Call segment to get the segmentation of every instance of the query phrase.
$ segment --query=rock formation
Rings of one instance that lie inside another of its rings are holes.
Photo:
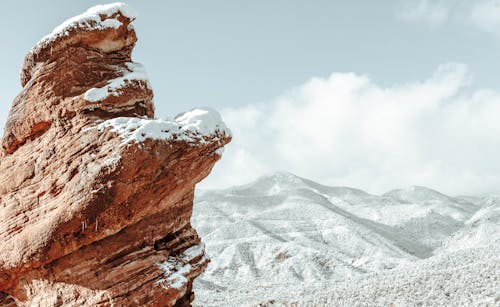
[[[190,223],[195,184],[207,176],[231,137],[217,112],[207,109],[192,110],[171,120],[154,120],[153,94],[142,66],[131,61],[131,53],[137,39],[133,26],[134,14],[124,3],[93,7],[85,13],[68,20],[39,42],[26,57],[21,74],[22,91],[15,99],[5,127],[0,158],[0,305],[12,306],[111,305],[130,305],[185,306],[192,302],[192,281],[207,266],[203,245]]]

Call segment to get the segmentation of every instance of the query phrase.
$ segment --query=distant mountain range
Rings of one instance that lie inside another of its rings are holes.
[[[196,282],[195,289],[201,303],[208,306],[211,299],[215,305],[218,297],[234,290],[252,292],[257,288],[268,289],[267,294],[272,300],[274,292],[287,291],[286,285],[336,285],[351,279],[362,278],[383,272],[403,270],[413,265],[433,261],[465,249],[498,248],[500,240],[500,198],[492,196],[482,198],[474,197],[451,197],[425,187],[416,186],[391,191],[379,196],[369,194],[361,190],[345,187],[330,187],[287,173],[279,173],[261,178],[250,184],[217,191],[201,191],[196,194],[192,223],[205,243],[212,260],[207,270]],[[248,300],[239,303],[257,304],[263,298],[250,296]]]

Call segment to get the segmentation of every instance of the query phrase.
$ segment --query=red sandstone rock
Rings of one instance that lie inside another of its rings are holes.
[[[231,140],[230,133],[216,112],[208,109],[192,110],[170,121],[154,120],[153,94],[141,66],[131,62],[131,52],[137,39],[131,23],[135,17],[123,3],[94,8],[68,21],[35,46],[27,56],[22,71],[21,80],[24,88],[14,102],[5,127],[0,158],[0,305],[49,306],[74,305],[132,305],[185,306],[192,302],[192,282],[203,270],[208,262],[196,231],[190,225],[194,186],[207,175],[220,156],[219,149]]]

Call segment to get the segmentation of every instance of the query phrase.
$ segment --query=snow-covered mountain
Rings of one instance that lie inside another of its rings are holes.
[[[488,196],[481,200],[480,205],[481,203],[480,209],[470,218],[465,222],[465,226],[445,240],[440,248],[435,252],[443,253],[472,248],[496,246],[500,245],[500,196]]]
[[[199,191],[196,196],[192,223],[202,237],[212,261],[207,270],[196,282],[197,302],[204,305],[221,305],[216,300],[235,289],[249,294],[249,299],[238,304],[255,304],[263,302],[260,294],[252,297],[251,293],[259,293],[258,289],[264,289],[264,294],[287,292],[288,286],[312,287],[317,286],[345,287],[345,280],[361,280],[381,272],[403,272],[412,266],[447,256],[464,248],[499,247],[499,210],[497,198],[451,197],[428,188],[415,186],[407,189],[394,190],[379,196],[369,194],[361,190],[344,187],[328,187],[288,173],[278,173],[271,176],[261,178],[251,184],[217,191]],[[411,275],[399,274],[407,278]]]

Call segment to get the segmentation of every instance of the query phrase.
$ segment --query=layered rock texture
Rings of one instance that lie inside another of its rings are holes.
[[[0,157],[0,305],[40,306],[83,305],[135,305],[180,306],[189,305],[193,298],[192,282],[203,270],[208,262],[196,231],[190,225],[194,188],[209,172],[220,156],[222,148],[232,137],[215,110],[195,109],[170,120],[154,120],[153,94],[142,66],[131,61],[131,53],[137,39],[132,23],[134,14],[124,3],[93,7],[85,13],[67,21],[38,43],[26,57],[21,75],[22,91],[14,101],[4,132]]]

